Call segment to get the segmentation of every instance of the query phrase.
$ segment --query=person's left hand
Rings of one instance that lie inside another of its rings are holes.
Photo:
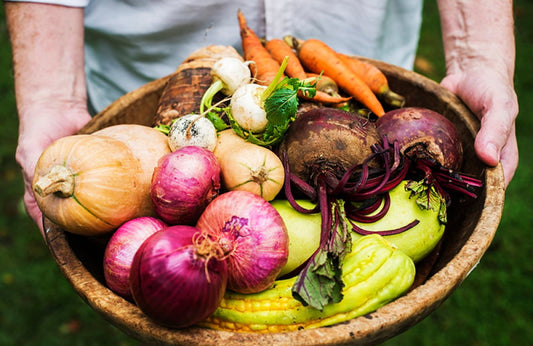
[[[478,66],[474,68],[447,75],[440,84],[445,87],[462,99],[470,109],[481,121],[481,127],[475,139],[475,150],[480,160],[490,166],[496,166],[500,161],[504,172],[505,186],[508,186],[514,175],[518,165],[519,156],[515,128],[515,122],[518,112],[518,103],[512,80],[496,70],[486,66]]]

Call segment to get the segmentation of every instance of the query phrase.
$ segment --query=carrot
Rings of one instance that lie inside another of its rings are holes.
[[[402,107],[405,103],[405,97],[394,92],[390,89],[387,78],[383,72],[373,64],[354,57],[349,56],[345,54],[339,53],[338,56],[356,73],[361,77],[374,93],[383,98],[384,101],[390,105],[396,107]]]
[[[265,85],[269,85],[273,79],[280,67],[280,63],[273,58],[264,46],[261,40],[252,29],[248,27],[246,20],[242,12],[238,9],[238,19],[242,44],[244,59],[248,61],[252,61],[255,63],[250,65],[252,73],[258,84]]]
[[[292,78],[304,79],[308,77],[296,54],[290,46],[284,41],[280,39],[272,39],[265,42],[264,46],[272,57],[280,63],[287,55],[289,58],[285,71],[288,76]]]
[[[303,41],[294,38],[292,42],[298,53],[298,56],[303,66],[311,72],[318,73],[323,73],[335,80],[339,87],[359,101],[379,117],[385,113],[382,105],[375,95],[366,83],[345,64],[339,57],[336,51],[320,40],[314,39],[310,39]]]
[[[272,57],[280,64],[287,55],[289,57],[285,71],[288,76],[292,78],[297,78],[302,80],[310,78],[309,77],[296,54],[290,46],[284,41],[280,39],[272,39],[265,42],[265,47]],[[342,97],[337,94],[329,94],[318,89],[317,90],[315,95],[312,99],[313,101],[331,104],[336,104],[348,101],[351,97]]]

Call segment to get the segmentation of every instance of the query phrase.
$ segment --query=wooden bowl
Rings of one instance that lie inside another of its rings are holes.
[[[386,73],[392,89],[406,96],[406,106],[426,107],[444,115],[455,123],[464,141],[465,159],[462,171],[483,178],[484,188],[477,199],[456,200],[449,210],[447,230],[426,277],[405,295],[374,312],[334,326],[283,333],[259,334],[225,332],[194,327],[183,330],[175,330],[162,327],[149,319],[133,304],[115,294],[105,286],[102,267],[102,259],[106,239],[93,239],[66,233],[48,220],[44,220],[48,246],[62,272],[82,298],[94,309],[127,334],[144,342],[162,344],[201,344],[205,345],[236,344],[270,345],[275,344],[321,344],[376,343],[389,339],[413,326],[435,310],[463,281],[480,260],[492,241],[501,217],[504,201],[504,181],[501,166],[490,168],[482,164],[475,155],[473,144],[480,123],[459,99],[436,83],[416,73],[377,61],[371,61]],[[114,124],[129,123],[151,125],[160,95],[170,76],[152,82],[122,97],[93,118],[81,132],[89,133]]]

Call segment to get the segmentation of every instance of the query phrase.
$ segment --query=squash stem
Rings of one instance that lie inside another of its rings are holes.
[[[39,178],[34,185],[34,190],[40,197],[45,197],[53,193],[61,197],[67,198],[72,196],[74,193],[74,176],[71,170],[65,166],[61,165],[56,165],[45,175]]]

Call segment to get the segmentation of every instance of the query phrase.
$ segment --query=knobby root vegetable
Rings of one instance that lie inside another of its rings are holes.
[[[214,63],[219,59],[223,57],[232,57],[243,60],[241,55],[231,46],[210,45],[202,48],[194,52],[181,63],[170,78],[162,92],[154,118],[153,125],[170,125],[173,120],[182,116],[193,113],[198,113],[203,95],[212,83],[211,70]]]
[[[333,79],[323,74],[319,74],[310,72],[306,72],[307,80],[312,78],[316,80],[316,85],[317,91],[321,91],[330,95],[335,96],[339,96],[339,91],[338,86]],[[347,98],[350,99],[352,98]]]
[[[258,333],[267,333],[286,332],[334,325],[372,312],[406,292],[413,283],[415,275],[415,265],[409,257],[386,241],[380,235],[369,235],[354,241],[352,249],[342,262],[342,277],[345,284],[343,290],[344,298],[338,303],[328,305],[321,310],[306,306],[293,298],[291,290],[296,278],[277,280],[272,288],[256,294],[239,294],[227,291],[219,307],[210,318],[199,323],[203,326],[219,330]]]
[[[240,137],[231,128],[218,133],[218,138],[214,153],[220,165],[223,185],[226,189],[231,191],[236,190],[248,191],[258,195],[268,201],[273,200],[283,188],[285,175],[282,163],[278,156],[269,149],[246,141]]]

